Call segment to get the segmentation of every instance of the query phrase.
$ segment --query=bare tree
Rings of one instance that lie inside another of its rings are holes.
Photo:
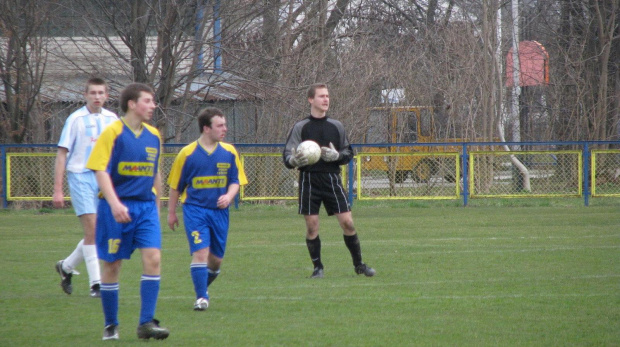
[[[334,49],[340,34],[339,27],[350,0],[327,1],[319,0],[299,2],[295,1],[277,1],[265,0],[246,3],[245,12],[237,11],[234,17],[229,13],[223,16],[223,20],[230,19],[233,23],[224,26],[223,37],[224,62],[228,71],[249,81],[264,94],[261,98],[262,107],[257,121],[256,128],[262,142],[281,142],[292,122],[306,114],[307,106],[304,95],[305,89],[309,84],[319,81],[331,82],[336,74]]]
[[[618,89],[619,49],[620,31],[619,27],[620,13],[618,0],[595,1],[581,0],[544,1],[530,2],[530,13],[535,12],[526,23],[527,33],[530,39],[538,40],[546,47],[550,54],[551,82],[545,93],[550,105],[550,116],[553,122],[549,124],[551,138],[563,140],[604,140],[617,138],[618,105],[617,101]]]
[[[212,54],[203,50],[213,47],[213,7],[194,0],[165,1],[161,0],[120,2],[103,0],[73,0],[71,8],[65,8],[76,16],[78,23],[74,23],[76,34],[66,37],[56,37],[56,45],[51,52],[67,64],[67,68],[78,74],[89,75],[95,74],[105,76],[117,90],[130,81],[147,83],[155,88],[159,110],[154,117],[154,121],[166,138],[180,140],[180,135],[192,122],[198,100],[206,98],[213,79],[205,77],[208,72],[213,73]],[[197,11],[204,15],[199,17]]]
[[[398,88],[406,91],[402,104],[435,106],[446,118],[441,136],[471,140],[495,140],[504,90],[497,84],[504,81],[500,62],[509,50],[508,29],[496,38],[497,19],[509,15],[507,1],[445,0],[309,0],[305,1],[283,0],[150,0],[146,1],[74,0],[55,2],[53,8],[46,2],[8,0],[2,3],[2,57],[0,63],[5,99],[1,112],[2,138],[17,142],[27,138],[34,118],[43,117],[36,104],[41,83],[49,87],[59,80],[74,85],[88,75],[102,75],[111,82],[113,94],[130,81],[140,81],[154,85],[160,107],[155,120],[168,140],[181,141],[183,133],[190,131],[196,109],[206,102],[243,102],[244,142],[281,142],[290,125],[308,112],[304,92],[308,85],[321,80],[330,84],[333,100],[331,114],[350,124],[351,137],[361,142],[368,128],[368,107],[381,105],[381,90]],[[551,56],[551,84],[534,90],[519,106],[529,108],[532,119],[519,130],[531,140],[607,139],[616,137],[620,99],[619,0],[522,0],[522,38],[541,42]]]
[[[7,0],[0,2],[0,74],[4,95],[3,102],[0,106],[0,142],[10,141],[16,143],[33,140],[33,126],[39,125],[33,111],[37,108],[47,57],[45,51],[45,39],[40,35],[50,13],[50,5],[45,1],[29,1]]]
[[[620,40],[620,30],[618,29],[620,16],[619,0],[600,1],[592,1],[593,11],[598,38],[596,47],[599,54],[598,62],[599,80],[598,84],[593,128],[595,139],[606,139],[611,135],[607,125],[609,124],[610,112],[609,112],[612,99],[608,91],[613,90],[615,83],[609,78],[614,76],[612,73],[610,77],[609,68],[613,42]],[[616,70],[618,67],[618,62],[614,62]]]

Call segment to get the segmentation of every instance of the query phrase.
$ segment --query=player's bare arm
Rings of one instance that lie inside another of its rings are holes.
[[[179,224],[177,215],[176,210],[180,194],[178,190],[170,188],[169,193],[168,212],[167,221],[169,228],[174,231]]]
[[[57,153],[55,161],[54,178],[53,206],[57,208],[62,208],[65,206],[63,188],[64,184],[64,180],[66,161],[67,157],[68,149],[63,147],[59,147]]]
[[[154,183],[154,188],[156,193],[156,197],[155,199],[158,215],[159,216],[161,216],[161,195],[163,187],[162,181],[161,174],[159,171],[155,176]]]
[[[120,200],[117,195],[114,189],[110,175],[104,171],[96,171],[96,177],[98,185],[104,197],[110,206],[113,215],[116,222],[121,223],[127,223],[131,221],[128,209]]]
[[[228,188],[227,193],[219,197],[218,200],[217,204],[218,208],[223,209],[229,207],[232,202],[239,191],[239,184],[231,184]]]

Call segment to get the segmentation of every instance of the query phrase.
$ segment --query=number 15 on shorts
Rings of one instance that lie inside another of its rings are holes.
[[[119,250],[121,239],[108,239],[108,253],[111,254],[116,254]]]

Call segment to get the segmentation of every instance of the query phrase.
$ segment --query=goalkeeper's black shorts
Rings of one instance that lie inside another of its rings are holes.
[[[300,171],[299,180],[299,193],[298,195],[299,209],[298,213],[304,215],[318,215],[320,209],[321,203],[323,203],[328,215],[342,213],[351,211],[350,204],[348,200],[347,193],[341,181],[340,174],[336,173],[310,172]]]

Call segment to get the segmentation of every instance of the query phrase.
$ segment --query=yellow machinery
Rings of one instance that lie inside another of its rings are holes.
[[[441,157],[419,154],[444,153],[452,153],[461,151],[458,146],[402,146],[368,147],[363,148],[360,154],[369,153],[374,154],[363,157],[365,169],[385,171],[393,182],[403,183],[410,174],[415,182],[426,182],[434,175],[441,174],[447,181],[454,182],[456,175],[455,166],[443,164]],[[442,117],[434,113],[433,106],[395,106],[393,107],[375,107],[369,109],[370,115],[368,120],[369,128],[365,139],[365,143],[414,143],[418,144],[434,142],[463,142],[461,138],[445,138],[445,136],[437,136],[439,132],[435,127],[436,117]],[[398,155],[381,156],[373,155],[377,153],[389,153]],[[418,153],[418,155],[401,155],[409,153]],[[445,119],[438,122],[444,123]]]

